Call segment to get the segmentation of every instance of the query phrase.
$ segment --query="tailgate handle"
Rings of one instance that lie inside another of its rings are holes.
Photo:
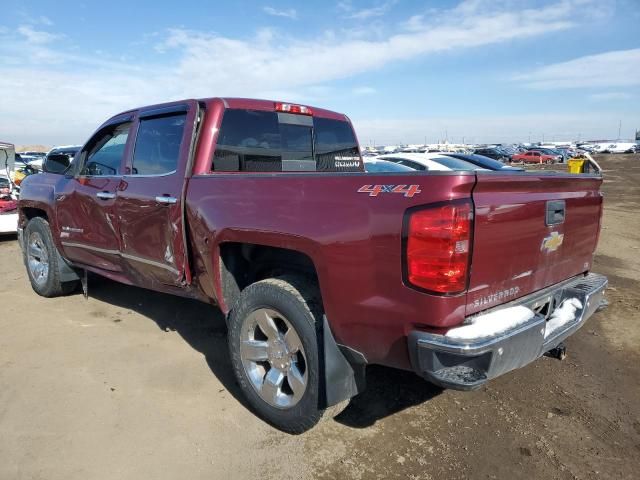
[[[546,224],[547,226],[560,224],[564,223],[565,215],[565,200],[556,200],[552,201],[546,201]]]

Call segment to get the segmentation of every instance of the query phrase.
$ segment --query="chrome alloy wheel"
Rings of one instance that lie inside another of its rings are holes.
[[[35,230],[29,237],[28,242],[28,264],[29,270],[34,281],[41,286],[47,282],[49,271],[49,259],[48,252],[41,234]]]
[[[274,310],[265,308],[261,308],[254,311],[244,319],[241,331],[240,355],[245,372],[255,390],[262,399],[273,407],[284,409],[289,408],[297,404],[305,393],[308,381],[307,361],[301,340],[291,324],[285,316]]]

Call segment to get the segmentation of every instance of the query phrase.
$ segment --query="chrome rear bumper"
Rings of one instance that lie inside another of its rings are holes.
[[[439,335],[416,331],[409,333],[409,350],[413,369],[431,382],[447,388],[466,390],[477,388],[489,380],[512,370],[525,366],[555,347],[581,327],[592,314],[601,306],[608,281],[606,277],[595,273],[569,280],[470,318],[464,323],[473,323],[485,315],[501,312],[508,316],[509,308],[521,306],[531,310],[531,319],[494,334],[484,334],[474,338],[461,338],[455,335]]]

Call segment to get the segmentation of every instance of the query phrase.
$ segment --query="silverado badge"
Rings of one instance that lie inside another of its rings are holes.
[[[562,244],[564,238],[564,234],[559,234],[556,230],[550,234],[550,235],[543,239],[541,247],[541,251],[552,252],[556,251]]]

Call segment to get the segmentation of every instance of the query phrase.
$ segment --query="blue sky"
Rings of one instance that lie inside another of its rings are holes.
[[[3,0],[0,35],[0,139],[20,144],[37,143],[47,144],[82,143],[96,126],[114,113],[136,106],[188,97],[237,96],[281,99],[325,107],[349,114],[363,144],[384,144],[434,142],[447,136],[451,142],[506,142],[577,139],[617,137],[620,120],[623,138],[631,138],[640,122],[640,0],[502,0],[424,1],[410,0],[293,2],[253,1],[218,2],[204,1],[135,1],[86,2]]]

